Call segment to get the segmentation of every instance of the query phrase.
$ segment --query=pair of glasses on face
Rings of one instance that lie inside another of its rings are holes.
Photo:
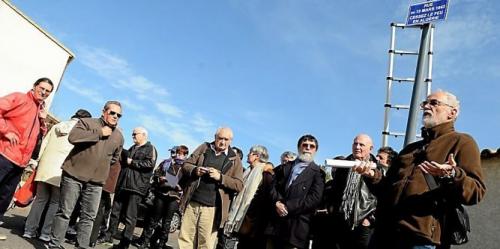
[[[108,114],[114,116],[116,115],[119,119],[120,118],[122,117],[122,114],[117,112],[111,111],[110,110]]]
[[[132,133],[132,136],[136,136],[137,135],[142,133]]]
[[[430,100],[426,100],[421,103],[420,106],[422,109],[426,106],[429,105],[433,107],[442,106],[448,106],[452,108],[454,108],[454,107],[448,104],[443,102],[436,99],[428,99]]]
[[[316,147],[316,145],[315,144],[303,143],[301,145],[302,148],[307,149],[315,149]]]

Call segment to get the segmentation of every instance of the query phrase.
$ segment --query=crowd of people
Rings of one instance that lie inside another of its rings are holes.
[[[132,130],[133,145],[128,149],[124,148],[123,130],[117,125],[123,113],[120,101],[105,102],[100,118],[92,118],[88,111],[80,109],[68,120],[55,125],[47,132],[44,101],[54,89],[50,79],[40,78],[28,93],[13,93],[0,98],[0,220],[7,210],[25,168],[32,157],[36,163],[36,196],[26,221],[23,238],[43,240],[47,248],[59,248],[76,221],[75,248],[90,248],[98,244],[108,244],[116,249],[126,249],[132,244],[142,249],[172,248],[168,244],[171,223],[176,212],[182,216],[177,245],[182,249],[247,249],[337,248],[348,249],[394,248],[400,249],[449,248],[444,222],[445,210],[450,203],[473,205],[481,201],[486,192],[478,147],[472,136],[454,131],[454,125],[460,110],[459,100],[452,94],[441,90],[428,95],[421,105],[423,112],[422,140],[409,144],[399,154],[389,147],[379,148],[375,156],[373,142],[369,135],[361,133],[353,137],[352,154],[335,158],[356,162],[353,168],[331,168],[332,177],[327,180],[325,169],[314,162],[320,141],[309,133],[298,138],[297,152],[285,151],[276,167],[270,162],[267,148],[262,145],[253,145],[246,155],[246,168],[243,164],[243,152],[232,145],[233,131],[228,127],[217,128],[213,140],[199,145],[191,154],[185,144],[171,148],[171,157],[157,164],[157,150],[148,138],[148,131],[142,126]],[[132,237],[142,203],[146,206],[142,235],[138,238]],[[122,232],[118,229],[120,222],[124,225]],[[434,180],[436,188],[428,184]],[[1,240],[7,239],[5,235],[0,235]],[[120,243],[113,243],[118,236]]]

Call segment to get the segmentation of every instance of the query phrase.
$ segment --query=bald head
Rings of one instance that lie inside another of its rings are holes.
[[[373,143],[371,138],[368,135],[364,134],[359,134],[354,138],[352,146],[352,153],[355,159],[362,160],[368,160],[372,151],[373,147]]]
[[[135,127],[132,134],[133,140],[135,144],[140,146],[145,144],[148,140],[148,134],[147,130],[143,127]]]

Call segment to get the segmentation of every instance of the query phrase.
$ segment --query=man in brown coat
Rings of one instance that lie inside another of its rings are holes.
[[[407,145],[395,159],[385,177],[379,170],[370,168],[368,163],[364,163],[354,169],[360,173],[371,179],[380,196],[378,209],[380,218],[377,222],[375,237],[377,244],[383,241],[393,241],[393,245],[385,245],[379,248],[433,248],[446,246],[446,239],[442,232],[443,224],[444,203],[471,205],[476,204],[482,200],[486,191],[478,146],[472,136],[454,131],[454,123],[459,113],[459,102],[455,96],[450,93],[442,91],[438,91],[429,95],[421,105],[423,112],[423,121],[424,127],[422,131],[423,140]],[[437,188],[429,184],[432,177],[437,184]]]
[[[210,143],[204,143],[197,148],[186,161],[182,169],[184,176],[183,180],[187,180],[187,185],[184,190],[184,195],[181,201],[180,207],[184,212],[183,218],[178,241],[180,249],[190,249],[194,248],[203,249],[214,249],[217,238],[217,232],[219,228],[222,228],[228,216],[230,202],[234,194],[243,189],[243,183],[242,179],[243,169],[240,158],[235,153],[230,146],[233,136],[232,130],[226,126],[218,129],[215,135],[215,141]]]
[[[115,163],[119,158],[124,141],[123,135],[118,127],[118,122],[122,115],[121,104],[117,101],[107,101],[104,107],[101,118],[88,118],[80,119],[71,131],[69,135],[68,139],[74,146],[62,166],[63,171],[61,181],[61,193],[59,207],[54,218],[52,232],[47,247],[60,249],[68,226],[70,216],[80,196],[81,196],[81,208],[78,225],[77,243],[79,248],[89,248],[89,241],[94,220],[98,210],[102,188],[108,177],[111,165]]]

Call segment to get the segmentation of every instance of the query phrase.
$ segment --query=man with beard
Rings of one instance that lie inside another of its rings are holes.
[[[374,195],[370,190],[364,178],[350,168],[338,168],[333,179],[332,191],[329,197],[333,205],[333,218],[335,222],[334,230],[335,241],[340,249],[367,249],[373,232],[373,231],[377,201]],[[346,160],[359,161],[372,163],[377,161],[374,155],[371,154],[373,147],[372,139],[367,134],[359,134],[354,138],[352,146],[352,154],[347,157]]]
[[[321,201],[324,187],[324,175],[319,167],[313,160],[318,148],[318,141],[313,135],[304,135],[298,141],[297,147],[298,151],[298,156],[296,160],[290,161],[275,168],[275,177],[271,191],[271,198],[274,209],[271,221],[266,229],[266,234],[271,236],[269,241],[275,249],[300,248],[308,248],[309,243],[310,220]]]
[[[379,199],[378,216],[375,238],[378,248],[398,248],[403,249],[426,248],[432,249],[449,247],[449,242],[443,232],[443,218],[445,209],[460,205],[475,205],[483,199],[486,191],[478,146],[470,135],[454,131],[454,125],[460,109],[459,102],[455,96],[448,92],[438,91],[429,95],[421,104],[423,111],[423,119],[422,140],[407,145],[394,160],[386,175],[377,169],[371,169],[366,163],[354,168],[373,183],[377,193],[380,193]],[[384,244],[393,241],[392,245]]]

